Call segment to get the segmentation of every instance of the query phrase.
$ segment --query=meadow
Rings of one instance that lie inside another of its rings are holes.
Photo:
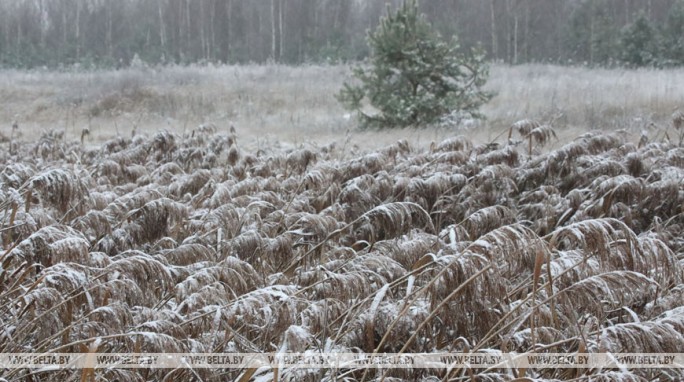
[[[261,146],[284,145],[289,149],[302,145],[324,145],[342,138],[363,149],[376,148],[403,138],[421,146],[463,133],[479,143],[495,140],[514,122],[527,118],[553,124],[562,143],[590,130],[627,130],[636,141],[644,130],[651,137],[669,127],[672,113],[684,104],[684,69],[654,70],[595,69],[537,65],[503,66],[494,64],[491,68],[491,77],[486,89],[498,94],[483,110],[488,121],[423,129],[400,129],[389,132],[357,131],[353,117],[339,105],[334,96],[349,77],[349,67],[344,65],[291,67],[276,65],[228,66],[190,66],[148,67],[141,65],[117,71],[37,70],[29,71],[0,70],[0,133],[9,136],[12,120],[18,121],[23,139],[29,142],[48,130],[63,131],[67,140],[78,140],[84,127],[92,132],[87,143],[94,146],[117,136],[130,137],[133,131],[153,133],[161,129],[180,134],[187,133],[201,124],[212,124],[225,133],[233,126],[240,132],[243,144],[257,149]]]
[[[684,149],[680,141],[681,121],[671,119],[682,87],[668,85],[683,75],[678,71],[619,72],[549,67],[494,67],[490,86],[500,93],[487,108],[487,125],[434,127],[426,130],[357,131],[330,95],[347,70],[340,67],[289,68],[249,67],[138,69],[107,73],[13,73],[4,77],[2,96],[6,113],[21,114],[15,134],[7,127],[0,157],[0,353],[42,352],[111,353],[355,352],[402,353],[440,352],[537,353],[684,353]],[[146,381],[150,380],[383,381],[659,381],[684,379],[683,369],[438,369],[130,369],[74,370],[2,369],[0,377],[10,381]],[[89,127],[91,135],[80,142],[82,128]]]

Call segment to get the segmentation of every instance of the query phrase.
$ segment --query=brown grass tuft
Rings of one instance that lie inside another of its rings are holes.
[[[639,147],[623,134],[590,133],[547,153],[537,149],[555,136],[551,127],[523,120],[510,128],[536,146],[532,151],[515,143],[474,145],[462,136],[437,142],[428,150],[403,140],[378,150],[349,156],[338,146],[261,147],[257,152],[238,145],[235,131],[224,134],[221,127],[207,124],[182,135],[167,132],[113,139],[94,151],[49,132],[33,146],[17,145],[15,155],[0,157],[0,322],[0,353],[58,351],[141,352],[279,352],[295,351],[440,352],[446,351],[531,352],[682,352],[684,220],[682,183],[684,163],[682,147],[658,140]],[[310,373],[285,367],[274,370],[67,370],[39,376],[44,381],[79,379],[126,380],[278,378],[396,380],[587,380],[681,378],[677,371],[608,370],[502,370],[470,369],[406,371],[321,369]],[[17,380],[38,379],[34,370],[11,369],[2,378]]]

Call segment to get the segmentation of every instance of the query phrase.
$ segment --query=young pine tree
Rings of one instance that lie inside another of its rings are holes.
[[[661,33],[663,38],[663,46],[664,64],[670,66],[679,66],[684,64],[684,0],[678,0],[671,7]]]
[[[359,113],[363,127],[390,127],[425,126],[453,116],[472,118],[483,118],[477,110],[493,96],[482,89],[488,77],[488,69],[483,55],[480,51],[462,52],[456,38],[450,43],[445,42],[419,12],[416,0],[405,0],[402,6],[393,14],[388,8],[387,16],[382,18],[379,27],[367,37],[371,53],[369,65],[354,67],[353,76],[358,80],[355,84],[345,83],[337,98],[344,106]],[[362,111],[367,103],[378,112],[366,113]]]
[[[621,39],[622,50],[621,55],[622,60],[627,66],[632,67],[657,66],[660,64],[659,40],[658,32],[644,13],[640,12],[635,21],[630,25],[623,29]]]

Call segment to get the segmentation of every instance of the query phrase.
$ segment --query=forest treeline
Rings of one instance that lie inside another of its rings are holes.
[[[130,65],[136,56],[143,62],[151,64],[209,62],[221,63],[278,62],[293,64],[309,62],[337,62],[363,59],[368,53],[365,37],[368,30],[375,28],[387,5],[397,7],[402,0],[27,0],[0,0],[0,66],[21,68],[70,66],[76,64],[88,67],[118,67]],[[668,66],[684,64],[684,0],[423,0],[419,6],[431,23],[446,37],[457,35],[463,47],[481,45],[490,59],[512,64],[539,62],[601,66]]]

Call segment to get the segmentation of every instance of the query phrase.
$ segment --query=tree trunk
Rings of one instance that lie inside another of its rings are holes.
[[[162,51],[165,55],[166,51],[166,40],[165,21],[163,16],[162,1],[164,0],[159,0],[157,1],[158,9],[159,23],[159,27],[160,43]]]
[[[498,54],[497,33],[496,22],[494,2],[496,0],[490,0],[490,8],[491,30],[491,51],[493,60],[498,58]]]
[[[204,8],[204,0],[199,0],[199,6],[200,6],[198,22],[199,27],[200,43],[201,50],[200,52],[200,56],[202,59],[206,59],[206,55],[207,51],[206,46],[206,39],[205,28],[206,22]]]
[[[226,36],[223,36],[226,42],[226,51],[224,54],[226,63],[227,61],[228,63],[232,49],[232,38],[231,29],[233,24],[232,11],[232,0],[226,0],[226,8],[228,19],[227,32]]]
[[[283,0],[278,0],[278,9],[279,31],[279,40],[278,59],[282,58],[283,48],[284,33],[283,32],[284,27],[283,26]]]
[[[506,59],[508,63],[513,63],[513,47],[512,49],[513,41],[511,19],[512,8],[511,5],[512,0],[505,0],[506,10]]]
[[[518,34],[519,18],[516,10],[513,15],[514,19],[513,36],[513,65],[518,64]]]
[[[525,0],[525,24],[524,37],[523,62],[530,62],[530,9],[529,0]]]
[[[630,8],[629,3],[630,5],[630,0],[625,0],[625,4],[624,8],[625,12],[625,24],[631,23],[630,22]]]
[[[595,19],[594,15],[596,10],[595,7],[592,7],[592,12],[590,13],[589,28],[589,39],[588,43],[589,53],[589,64],[592,65],[594,64],[594,57],[595,49],[594,45],[595,37],[594,35],[595,31]]]
[[[270,8],[271,18],[271,49],[270,60],[274,62],[277,60],[276,53],[276,45],[277,47],[276,38],[276,29],[275,4],[275,0],[271,0]]]
[[[187,52],[191,51],[192,39],[191,21],[190,12],[190,4],[191,0],[186,0],[185,7],[186,5],[185,19],[186,25],[186,29],[185,46],[183,50]]]
[[[212,1],[212,7],[210,23],[210,35],[209,58],[213,61],[215,60],[216,44],[215,22],[216,16],[216,1]]]
[[[18,20],[17,23],[17,38],[16,42],[17,46],[16,50],[19,51],[21,51],[22,47],[21,48],[22,42],[22,36],[23,32],[22,31],[22,27],[21,20]]]
[[[109,2],[106,7],[107,21],[106,44],[107,54],[110,58],[114,59],[113,44],[113,36],[112,38],[113,30],[112,11],[111,6],[112,8],[112,2]]]
[[[77,0],[76,11],[75,33],[76,49],[76,61],[80,61],[80,51],[81,47],[80,38],[80,24],[81,4],[81,0]]]
[[[46,41],[47,24],[45,24],[49,21],[45,20],[44,21],[43,15],[47,13],[44,8],[45,7],[44,2],[43,0],[40,0],[39,4],[40,22],[40,45],[43,49],[45,47]]]

